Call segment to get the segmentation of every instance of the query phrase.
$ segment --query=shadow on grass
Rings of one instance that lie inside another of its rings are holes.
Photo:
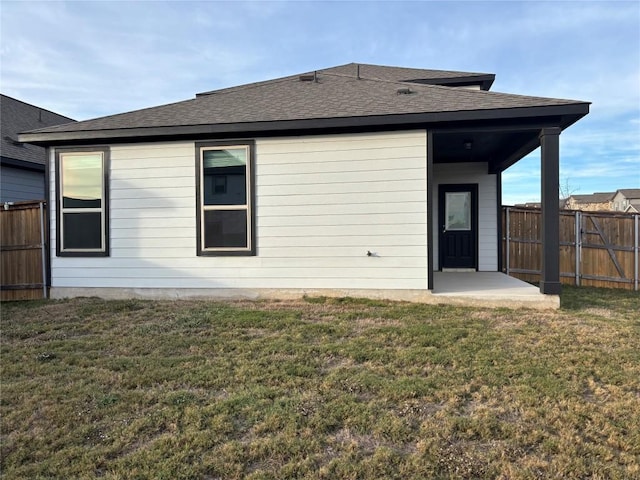
[[[623,310],[640,312],[640,292],[636,292],[631,290],[599,288],[591,287],[579,287],[563,285],[561,297],[561,308],[565,310],[578,311],[593,308],[605,308],[613,310]]]

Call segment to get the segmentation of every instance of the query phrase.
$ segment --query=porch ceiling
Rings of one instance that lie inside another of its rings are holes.
[[[490,172],[495,173],[503,171],[539,146],[539,129],[513,130],[501,130],[487,131],[470,129],[470,130],[461,129],[461,130],[442,133],[434,133],[433,140],[434,163],[484,162],[488,163]]]

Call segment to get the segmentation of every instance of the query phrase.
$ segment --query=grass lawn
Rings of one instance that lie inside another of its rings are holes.
[[[1,333],[0,412],[1,469],[4,479],[94,478],[213,479],[356,479],[493,478],[510,479],[561,478],[621,479],[640,478],[640,294],[610,290],[565,288],[560,311],[498,310],[345,299],[310,298],[294,302],[106,301],[92,298],[2,304]]]

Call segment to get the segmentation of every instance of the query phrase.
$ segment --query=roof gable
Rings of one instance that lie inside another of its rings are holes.
[[[631,200],[631,199],[636,200],[640,200],[640,189],[618,189],[616,193],[622,194],[626,199]]]
[[[640,213],[640,201],[638,200],[632,200],[626,208],[624,213]]]

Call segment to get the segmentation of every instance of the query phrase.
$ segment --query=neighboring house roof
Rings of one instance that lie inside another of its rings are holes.
[[[40,129],[21,135],[22,140],[43,144],[70,141],[94,141],[133,138],[158,138],[170,135],[204,135],[305,130],[325,128],[372,127],[387,127],[391,125],[425,125],[431,123],[534,117],[554,118],[562,129],[588,113],[588,102],[507,94],[430,84],[439,83],[448,85],[477,84],[485,87],[493,81],[493,75],[487,74],[416,69],[349,64],[322,70],[198,94],[194,99],[55,127]]]
[[[573,202],[586,204],[593,203],[603,203],[607,202],[612,201],[613,197],[615,196],[616,192],[597,192],[593,194],[573,195],[569,198],[575,201]]]
[[[527,202],[525,203],[516,203],[513,207],[520,208],[542,208],[542,203],[540,202]],[[568,200],[564,198],[560,198],[559,200],[558,198],[558,207],[561,211],[564,208],[567,201]]]
[[[28,130],[73,122],[73,119],[55,113],[2,94],[0,94],[1,139],[0,144],[0,154],[3,163],[17,166],[44,165],[45,161],[45,153],[43,148],[33,145],[21,143],[18,139],[18,133]]]
[[[621,193],[625,198],[629,200],[636,199],[640,200],[640,189],[620,189],[615,193]]]

